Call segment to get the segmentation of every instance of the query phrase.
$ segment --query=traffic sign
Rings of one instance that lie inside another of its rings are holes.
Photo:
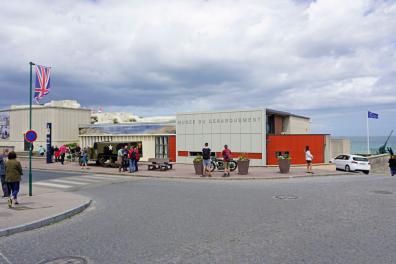
[[[25,139],[27,142],[34,143],[32,142],[36,141],[37,137],[37,132],[33,130],[28,130],[25,134]]]

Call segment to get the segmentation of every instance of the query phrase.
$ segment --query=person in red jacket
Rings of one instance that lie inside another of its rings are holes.
[[[224,162],[224,173],[223,177],[228,177],[230,176],[230,172],[229,163],[230,162],[232,158],[231,155],[232,155],[231,151],[228,147],[228,145],[224,145],[224,151],[223,149],[222,154]]]

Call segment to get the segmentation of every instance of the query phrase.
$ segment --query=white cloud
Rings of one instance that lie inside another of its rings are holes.
[[[331,109],[385,105],[392,107],[396,102],[394,91],[396,60],[396,3],[392,1],[368,0],[345,1],[341,0],[298,1],[292,0],[250,1],[153,1],[1,1],[0,6],[0,50],[2,57],[0,64],[0,88],[10,94],[6,99],[0,99],[0,106],[27,101],[17,91],[25,91],[28,62],[32,61],[53,67],[53,91],[50,99],[74,97],[86,105],[103,105],[113,109],[123,106],[154,114],[169,113],[180,111],[267,106],[293,111],[316,111],[322,108]]]

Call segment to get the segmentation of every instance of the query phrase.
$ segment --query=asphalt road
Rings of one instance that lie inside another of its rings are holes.
[[[52,179],[58,179],[66,177],[75,176],[79,176],[84,175],[82,171],[82,173],[68,172],[56,172],[40,170],[32,170],[32,177],[33,181],[40,181]],[[28,182],[29,176],[29,172],[26,168],[24,171],[23,180],[24,182]]]
[[[314,178],[246,181],[171,180],[151,179],[114,184],[83,190],[78,193],[92,197],[95,201],[92,207],[83,213],[63,222],[37,230],[18,234],[5,238],[0,238],[0,263],[43,263],[52,258],[71,256],[82,256],[92,263],[316,263],[380,264],[396,262],[396,177],[367,175]]]

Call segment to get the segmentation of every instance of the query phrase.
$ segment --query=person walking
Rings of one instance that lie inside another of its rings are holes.
[[[224,145],[224,151],[223,149],[222,153],[224,164],[224,173],[223,177],[230,177],[230,168],[229,161],[230,163],[232,156],[231,158],[232,153],[230,149],[229,150],[228,145]]]
[[[122,170],[123,168],[123,148],[121,147],[117,152],[117,163],[119,172],[124,171]]]
[[[305,151],[306,160],[307,166],[307,173],[309,173],[314,174],[312,170],[312,165],[313,155],[311,154],[309,146],[306,146]]]
[[[81,167],[83,170],[84,166],[87,170],[88,168],[88,164],[87,166],[88,160],[88,152],[87,148],[84,148],[83,152],[82,150],[81,159]]]
[[[5,179],[5,172],[6,174],[5,166],[6,160],[4,159],[4,155],[1,155],[0,158],[0,172],[1,182],[3,194],[2,198],[9,197],[9,192],[7,183]]]
[[[9,194],[10,194],[8,202],[8,206],[11,208],[14,201],[14,204],[19,204],[17,197],[19,192],[20,186],[21,177],[23,174],[22,168],[20,162],[16,160],[17,156],[15,152],[11,151],[8,155],[8,160],[6,163],[6,175],[5,179],[8,185],[8,188],[10,192]]]
[[[395,176],[396,174],[396,155],[391,155],[391,156],[388,162],[389,164],[389,165],[391,176]]]
[[[210,166],[211,162],[211,158],[210,153],[211,155],[211,150],[208,146],[208,143],[205,143],[203,148],[202,151],[203,164],[204,168],[203,175],[201,176],[205,177],[206,176],[211,177]]]

